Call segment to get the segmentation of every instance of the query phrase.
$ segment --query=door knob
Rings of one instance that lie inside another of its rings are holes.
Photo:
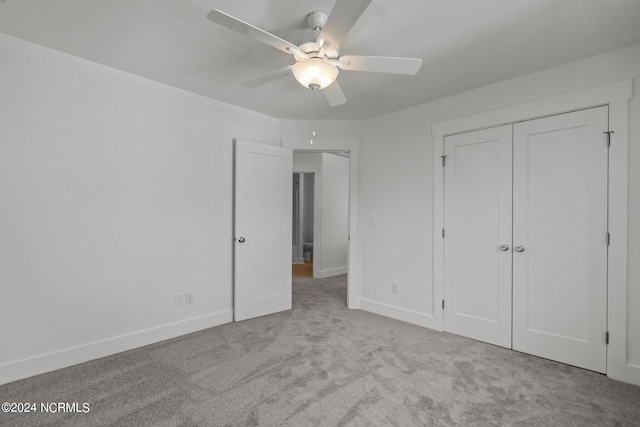
[[[518,252],[524,252],[525,249],[523,245],[519,245],[515,247],[515,250]]]
[[[499,248],[502,251],[508,251],[509,249],[509,245],[507,244],[501,244]]]
[[[240,237],[238,240],[239,243],[243,243],[245,242],[245,238],[244,237]]]

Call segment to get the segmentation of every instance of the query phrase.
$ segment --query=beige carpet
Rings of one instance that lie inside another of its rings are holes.
[[[452,335],[433,331],[361,311],[346,309],[346,276],[328,279],[294,279],[294,310],[219,327],[0,387],[1,402],[89,402],[91,412],[76,414],[0,414],[0,426],[75,425],[185,426],[210,425],[317,426],[321,425],[470,426],[513,425],[546,426],[640,426],[640,387],[617,382],[598,374]]]

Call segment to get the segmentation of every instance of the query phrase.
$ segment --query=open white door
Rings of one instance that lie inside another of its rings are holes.
[[[237,140],[235,146],[235,195],[234,230],[235,234],[234,281],[234,320],[239,321],[290,309],[292,300],[291,287],[292,196],[292,149],[249,141]]]
[[[512,142],[512,129],[509,125],[445,137],[446,166],[445,171],[445,247],[444,330],[450,332],[504,347],[511,348],[511,245],[512,173],[511,164]]]

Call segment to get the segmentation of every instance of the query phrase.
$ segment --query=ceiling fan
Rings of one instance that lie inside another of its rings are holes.
[[[296,59],[295,64],[270,72],[243,84],[244,87],[254,88],[286,76],[292,73],[300,84],[314,91],[322,90],[331,106],[336,106],[346,103],[346,98],[336,79],[340,70],[377,72],[408,75],[415,75],[423,64],[421,59],[395,57],[340,55],[340,44],[371,2],[371,0],[337,0],[330,14],[317,10],[307,14],[307,21],[311,28],[310,32],[303,34],[298,41],[298,45],[294,44],[218,10],[211,10],[207,16],[208,19],[229,29],[236,31],[291,55]]]

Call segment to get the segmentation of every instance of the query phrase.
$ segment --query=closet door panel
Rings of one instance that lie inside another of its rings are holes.
[[[607,155],[606,136],[602,133],[608,129],[607,106],[514,124],[514,170],[513,245],[516,250],[513,257],[513,349],[601,372],[606,371],[606,347],[605,342],[607,286]]]
[[[511,167],[512,125],[445,137],[446,164],[445,169],[445,287],[444,330],[450,332],[505,347],[511,347],[511,229],[512,176]]]

